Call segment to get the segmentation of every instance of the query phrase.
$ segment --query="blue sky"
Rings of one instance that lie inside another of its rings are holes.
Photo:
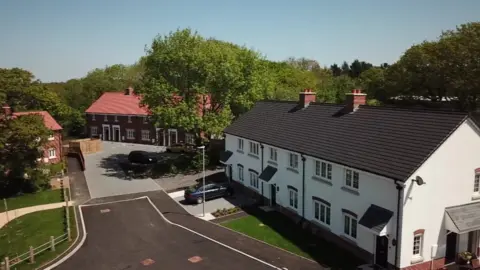
[[[144,54],[144,49],[157,34],[166,34],[179,28],[190,27],[204,36],[213,37],[243,45],[259,50],[272,60],[283,60],[291,56],[314,58],[323,65],[358,59],[377,64],[396,61],[405,50],[415,43],[436,38],[444,29],[452,29],[459,24],[472,21],[480,21],[480,0],[364,0],[360,1],[346,0],[329,1],[319,0],[117,0],[84,0],[78,1],[56,0],[1,0],[0,5],[0,68],[20,67],[32,71],[41,81],[60,81],[81,77],[94,68],[120,63],[131,64]]]

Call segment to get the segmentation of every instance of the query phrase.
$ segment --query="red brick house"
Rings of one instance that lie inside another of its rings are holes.
[[[195,135],[184,132],[181,128],[162,128],[156,127],[149,120],[150,113],[148,108],[140,106],[141,97],[133,93],[133,88],[129,87],[122,92],[108,92],[104,93],[85,111],[87,123],[87,133],[89,137],[100,137],[102,140],[135,143],[148,144],[153,144],[163,146],[168,146],[180,142],[194,143]]]
[[[54,118],[46,111],[39,111],[17,112],[13,112],[11,108],[6,104],[2,106],[4,116],[18,117],[23,115],[27,115],[34,114],[42,116],[45,126],[52,131],[52,135],[50,135],[47,142],[44,146],[44,153],[43,158],[39,160],[45,163],[51,163],[51,164],[60,162],[62,159],[62,139],[63,141],[62,132],[62,128]]]

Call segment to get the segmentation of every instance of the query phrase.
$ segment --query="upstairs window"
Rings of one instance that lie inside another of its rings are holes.
[[[270,160],[276,162],[277,162],[277,149],[273,148],[270,148]]]
[[[148,121],[148,119],[145,115],[143,118],[143,122],[145,125]]]
[[[106,115],[104,115],[104,122],[108,122],[108,116]]]
[[[131,116],[128,116],[128,123],[132,123]]]
[[[118,116],[116,115],[114,115],[114,122],[118,122]]]
[[[359,173],[356,171],[350,169],[346,169],[345,172],[345,185],[350,188],[357,189],[359,188]]]
[[[238,142],[238,150],[243,151],[244,147],[244,143],[243,139],[240,139],[239,137]]]
[[[298,155],[293,153],[289,153],[289,164],[288,164],[290,168],[294,169],[298,169]]]
[[[95,114],[92,114],[92,121],[93,121],[97,120],[95,118]]]
[[[321,161],[316,160],[315,163],[315,175],[322,178],[330,180],[332,179],[332,165],[329,163],[328,163]]]
[[[259,144],[254,142],[249,142],[249,153],[257,156],[259,155]]]

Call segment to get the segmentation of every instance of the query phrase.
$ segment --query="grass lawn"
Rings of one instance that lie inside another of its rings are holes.
[[[251,216],[248,216],[223,223],[221,225],[272,245],[304,257],[314,260],[323,265],[331,267],[333,269],[354,269],[359,265],[364,263],[352,255],[331,243],[318,239],[302,229],[299,225],[294,224],[291,220],[279,213],[275,212],[258,212]]]
[[[50,190],[42,191],[32,194],[26,194],[19,196],[15,197],[7,198],[7,202],[8,210],[12,210],[31,206],[40,205],[44,204],[57,203],[62,201],[62,196],[60,188],[59,190]],[[5,207],[2,201],[0,208],[0,213],[5,211]]]

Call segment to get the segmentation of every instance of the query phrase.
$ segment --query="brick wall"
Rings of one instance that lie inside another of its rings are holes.
[[[57,163],[61,161],[62,159],[63,154],[62,149],[63,151],[62,144],[62,136],[61,131],[55,131],[53,135],[55,138],[51,141],[47,141],[47,142],[44,146],[44,154],[43,158],[47,158],[48,159],[48,163]],[[53,148],[54,150],[55,148],[55,158],[50,159],[49,156],[49,150]]]
[[[445,258],[440,258],[432,261],[427,261],[420,263],[415,264],[407,267],[401,268],[401,270],[428,270],[432,269],[436,270],[439,269],[443,269],[443,268],[445,264]],[[432,264],[433,262],[433,266]]]

